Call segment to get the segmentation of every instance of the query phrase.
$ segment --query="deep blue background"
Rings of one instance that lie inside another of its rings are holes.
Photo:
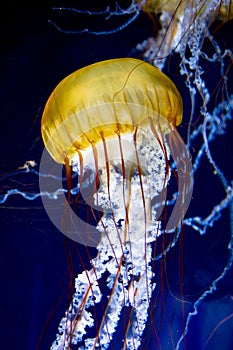
[[[129,56],[133,54],[134,47],[153,33],[153,25],[145,15],[141,14],[133,24],[116,34],[97,36],[88,34],[70,35],[59,32],[48,23],[48,18],[54,17],[49,3],[45,6],[38,1],[27,4],[10,1],[3,15],[0,63],[1,70],[0,143],[0,156],[1,194],[12,188],[17,188],[25,192],[38,192],[38,179],[37,175],[23,173],[17,170],[27,160],[33,159],[39,164],[43,146],[40,134],[40,121],[44,105],[49,95],[60,80],[78,68],[104,59]],[[1,349],[34,350],[45,327],[47,331],[40,348],[46,350],[54,339],[57,323],[65,309],[67,298],[59,298],[66,289],[70,277],[67,271],[66,245],[68,244],[72,255],[72,244],[66,242],[61,233],[57,231],[49,220],[44,210],[40,199],[29,201],[19,196],[11,196],[0,208],[1,265],[0,312]],[[212,280],[221,272],[227,261],[227,243],[230,237],[229,214],[226,210],[220,221],[206,237],[200,237],[190,229],[185,231],[186,238],[184,243],[187,292],[192,303],[201,290],[207,287]],[[200,316],[194,320],[187,344],[187,350],[201,350],[214,327],[225,317],[233,312],[232,289],[232,272],[219,286],[217,292],[200,309]],[[190,210],[190,215],[208,214],[210,209],[217,202],[216,197],[223,198],[224,193],[220,186],[210,183],[206,175],[208,163],[202,169],[196,181],[193,201]],[[221,139],[215,152],[219,154],[219,161],[229,180],[232,176],[232,127],[227,134]],[[232,319],[222,326],[205,349],[218,350],[230,350],[232,345]],[[187,93],[183,87],[184,82],[179,79],[178,71],[173,71],[171,63],[168,72],[182,92],[185,100]],[[233,27],[228,26],[222,33],[224,45],[229,42],[228,34]],[[74,274],[83,269],[78,257],[74,257]],[[208,77],[210,86],[216,84],[213,72]],[[186,119],[178,131],[185,136],[185,127]],[[202,195],[207,201],[202,208]],[[91,24],[95,27],[95,18]],[[202,335],[204,340],[198,342]],[[84,17],[84,28],[87,21]]]

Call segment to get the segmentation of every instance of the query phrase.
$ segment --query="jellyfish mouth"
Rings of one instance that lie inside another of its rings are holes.
[[[129,240],[134,241],[145,237],[153,230],[154,224],[158,217],[161,211],[158,204],[156,208],[152,206],[152,200],[165,190],[170,176],[170,174],[166,169],[169,151],[164,152],[159,142],[149,130],[137,129],[136,134],[123,134],[120,138],[116,136],[105,140],[96,144],[94,150],[92,146],[88,150],[82,151],[83,171],[81,175],[80,166],[80,158],[73,158],[71,162],[73,170],[78,172],[81,178],[82,186],[80,190],[87,203],[91,208],[102,211],[103,215],[97,226],[98,231],[108,236],[111,243],[115,245],[123,244]],[[95,182],[98,177],[98,186],[90,186],[90,181]],[[95,189],[90,197],[90,188]],[[87,178],[86,173],[92,174]],[[165,205],[163,200],[160,205]],[[90,180],[86,184],[86,178]],[[88,196],[86,190],[88,187]]]

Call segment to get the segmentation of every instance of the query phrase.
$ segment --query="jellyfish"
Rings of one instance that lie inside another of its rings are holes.
[[[64,214],[68,219],[62,229],[65,235],[76,242],[97,248],[97,256],[91,260],[91,269],[84,271],[75,278],[75,289],[71,303],[60,323],[57,335],[51,349],[70,349],[76,346],[80,349],[108,349],[114,342],[115,333],[120,341],[119,349],[139,349],[148,318],[153,291],[156,287],[153,277],[156,272],[152,270],[153,245],[161,234],[177,235],[191,199],[193,183],[191,162],[184,144],[176,129],[182,118],[182,99],[177,89],[170,79],[159,70],[148,63],[134,58],[123,58],[99,62],[80,69],[61,81],[52,93],[45,107],[41,124],[41,131],[45,146],[50,155],[57,163],[64,164],[66,169],[68,191],[66,203],[63,208]],[[83,218],[77,218],[78,213],[68,212],[72,183],[72,173],[78,174],[78,182],[76,186],[91,209],[101,211],[101,216],[93,222],[83,223]],[[160,218],[167,201],[167,189],[171,175],[176,170],[178,193],[172,213],[163,228]],[[163,255],[176,243],[171,241],[169,245],[163,248]],[[49,216],[53,220],[51,210],[44,204]],[[97,315],[101,315],[99,321]]]
[[[186,0],[188,1],[173,0],[168,2],[153,0],[142,1],[136,0],[142,11],[152,18],[155,17],[159,23],[160,28],[156,34],[156,35],[146,39],[143,43],[139,43],[137,46],[138,51],[143,53],[144,59],[161,68],[163,68],[166,60],[172,52],[177,52],[184,60],[187,47],[189,47],[193,55],[200,57],[197,52],[201,49],[209,28],[216,19],[224,23],[233,18],[233,12],[230,0],[225,2],[219,1],[204,1]],[[193,60],[192,64],[195,65],[197,61]]]

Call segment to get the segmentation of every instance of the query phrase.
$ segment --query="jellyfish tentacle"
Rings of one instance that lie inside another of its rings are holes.
[[[144,331],[148,314],[148,309],[152,292],[156,286],[152,282],[153,272],[150,264],[152,251],[150,242],[158,235],[154,233],[154,237],[147,242],[147,247],[148,261],[146,267],[144,258],[145,252],[140,248],[143,244],[143,238],[132,246],[132,243],[126,243],[124,255],[121,258],[120,264],[116,263],[115,258],[110,259],[106,264],[106,268],[110,274],[108,280],[108,286],[111,290],[109,297],[109,301],[103,316],[96,339],[90,338],[85,339],[85,349],[95,349],[97,345],[104,349],[108,349],[110,343],[116,330],[123,308],[127,307],[131,307],[129,319],[125,329],[124,341],[122,349],[137,349],[140,344],[143,331]],[[115,247],[119,254],[121,254],[120,248]],[[121,264],[123,259],[125,260],[125,265]]]
[[[129,295],[130,296],[129,302],[132,307],[127,327],[125,332],[124,341],[124,345],[122,349],[136,349],[140,346],[141,342],[142,335],[145,328],[148,315],[148,308],[150,304],[151,295],[156,285],[152,283],[152,279],[153,275],[151,266],[150,264],[152,252],[151,244],[147,244],[146,250],[147,258],[147,263],[142,264],[144,257],[139,258],[139,255],[137,260],[139,263],[137,267],[134,264],[134,277],[131,282],[129,286]],[[136,258],[135,255],[134,253],[134,258]]]

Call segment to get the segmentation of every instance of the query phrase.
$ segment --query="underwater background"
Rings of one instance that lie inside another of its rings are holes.
[[[142,13],[129,25],[115,33],[98,35],[85,32],[76,34],[64,33],[55,28],[48,20],[63,21],[61,25],[76,28],[76,18],[67,19],[65,14],[54,15],[51,2],[44,3],[37,1],[31,3],[10,1],[2,13],[2,36],[0,52],[1,67],[0,136],[0,228],[1,235],[0,254],[1,267],[0,316],[1,348],[26,350],[41,349],[48,350],[55,338],[58,324],[66,308],[69,282],[71,276],[68,272],[67,251],[72,255],[73,276],[82,271],[83,267],[73,245],[51,223],[43,207],[39,192],[39,168],[40,158],[44,148],[40,133],[40,122],[44,106],[48,97],[54,88],[65,76],[82,67],[95,62],[112,58],[132,56],[142,58],[140,53],[135,49],[138,43],[153,35],[153,24],[146,14]],[[195,176],[193,197],[186,218],[199,217],[203,219],[198,233],[193,221],[184,223],[182,249],[182,277],[184,285],[184,295],[180,296],[187,304],[188,311],[192,312],[193,306],[206,291],[210,290],[213,283],[225,271],[224,275],[197,307],[196,314],[190,321],[185,343],[179,348],[190,350],[229,350],[233,348],[233,278],[232,265],[233,205],[207,157],[198,162],[198,170]],[[211,149],[215,161],[232,191],[233,169],[233,126],[232,119],[222,120]],[[182,137],[186,140],[190,111],[190,100],[184,77],[179,74],[178,56],[172,55],[167,62],[164,70],[175,83],[182,95],[184,103],[184,118],[178,130]],[[213,97],[208,107],[211,112],[226,95],[221,86],[221,78],[219,66],[206,63],[204,80]],[[94,27],[93,31],[109,31],[109,26],[116,27],[124,23],[124,19],[117,19],[110,23],[95,17],[79,16],[78,30]],[[232,50],[233,40],[232,36],[233,22],[229,22],[215,31],[215,37],[223,49],[228,48]],[[166,326],[163,319],[161,327],[161,344],[159,348],[151,341],[142,345],[141,349],[174,349],[174,345],[166,343],[162,333]],[[227,93],[230,97],[233,92],[232,80],[233,72],[231,59],[226,63]],[[166,300],[169,309],[175,310],[173,297],[180,275],[177,266],[177,275],[173,277],[175,281]],[[171,322],[175,331],[184,327],[183,320],[174,310]],[[202,138],[197,138],[191,149],[191,158],[195,159],[203,143]],[[193,129],[198,127],[202,122],[197,103]],[[82,258],[88,269],[89,263],[85,249],[80,248]],[[26,161],[35,161],[36,165],[32,167],[32,163],[25,167]],[[85,4],[91,9],[93,4],[89,1]],[[214,211],[213,218],[205,219]],[[175,253],[179,260],[179,251]],[[227,198],[227,204],[222,202]],[[95,256],[94,248],[91,254]],[[146,329],[148,335],[151,329]]]

